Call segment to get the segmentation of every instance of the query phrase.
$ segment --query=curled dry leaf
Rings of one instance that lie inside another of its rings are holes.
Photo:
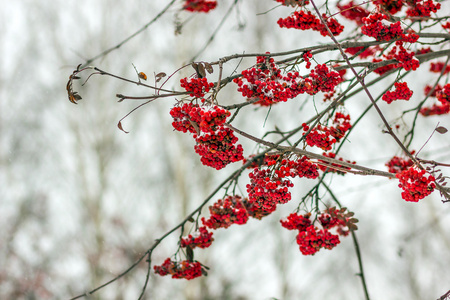
[[[77,104],[77,101],[82,99],[82,98],[77,92],[73,91],[73,86],[72,88],[73,80],[77,80],[81,78],[80,77],[73,75],[78,71],[74,71],[74,74],[73,74],[69,76],[69,80],[66,86],[66,89],[68,93],[68,97],[69,101],[75,104]]]
[[[155,75],[156,81],[157,82],[159,82],[162,78],[166,76],[166,73],[162,72],[161,72]]]
[[[209,74],[212,74],[214,70],[213,69],[212,65],[209,63],[205,62],[203,63],[206,70]]]
[[[194,69],[196,72],[198,78],[202,78],[206,76],[206,74],[205,67],[200,63],[194,63],[194,61],[191,65]]]
[[[118,125],[118,128],[122,131],[126,133],[130,133],[126,131],[125,131],[122,126],[121,121],[119,121],[117,127]]]

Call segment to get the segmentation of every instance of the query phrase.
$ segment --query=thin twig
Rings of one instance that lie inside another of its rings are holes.
[[[355,233],[354,230],[350,230],[354,244],[355,249],[358,261],[359,268],[360,270],[359,274],[357,274],[361,279],[366,300],[370,300],[370,299],[364,273],[363,267],[362,258],[358,241]],[[340,208],[342,208],[342,206],[338,200],[337,198],[329,187],[324,181],[323,184],[325,188],[326,188],[330,195]]]
[[[99,58],[106,56],[106,55],[115,50],[120,48],[120,47],[145,30],[162,16],[173,4],[176,0],[172,0],[170,3],[149,22],[143,26],[143,27],[127,38],[118,44],[110,48],[91,58],[86,61],[82,66],[83,67],[88,65]]]

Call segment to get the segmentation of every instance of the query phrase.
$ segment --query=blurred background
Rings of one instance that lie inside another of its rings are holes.
[[[118,44],[154,18],[169,1],[112,0],[42,1],[21,0],[3,2],[0,17],[0,229],[0,299],[68,299],[98,286],[124,271],[162,235],[177,224],[203,201],[220,182],[241,165],[231,165],[218,172],[202,165],[193,150],[194,142],[188,135],[173,131],[169,111],[176,99],[163,98],[143,107],[122,122],[129,135],[117,129],[117,122],[139,103],[129,101],[117,102],[116,94],[149,95],[149,90],[104,76],[94,76],[83,86],[74,86],[83,98],[77,106],[69,103],[65,89],[68,78],[77,65]],[[207,277],[186,281],[151,275],[145,298],[152,299],[363,299],[356,256],[351,238],[342,239],[341,244],[332,251],[323,250],[311,257],[302,256],[295,241],[295,234],[280,227],[279,220],[291,213],[312,183],[306,180],[296,183],[293,200],[262,221],[252,220],[246,225],[216,231],[213,246],[196,252],[196,258],[211,268]],[[327,179],[339,199],[360,220],[358,234],[369,292],[373,299],[436,299],[450,289],[449,273],[450,253],[449,204],[443,204],[437,192],[418,203],[405,203],[394,180],[333,175]],[[135,80],[137,75],[132,64],[148,75],[150,83],[157,72],[172,73],[198,55],[197,60],[213,61],[230,54],[288,50],[330,41],[312,34],[277,28],[275,20],[289,14],[290,8],[276,8],[275,1],[239,1],[212,42],[204,52],[199,53],[233,3],[221,0],[217,9],[207,14],[194,15],[180,11],[182,4],[179,0],[154,24],[124,45],[90,64],[112,73]],[[363,165],[387,171],[384,164],[400,151],[392,140],[381,132],[382,125],[376,113],[369,113],[352,134],[340,155]],[[257,136],[277,126],[284,130],[292,128],[311,116],[314,102],[300,99],[272,109],[266,122],[267,108],[244,108],[236,120],[235,125]],[[116,282],[92,295],[90,299],[137,299],[144,283],[147,266],[143,261],[136,269]],[[450,155],[449,136],[435,134],[422,150],[423,157],[449,163]],[[413,150],[422,147],[438,122],[443,126],[450,127],[448,117],[419,118]],[[162,243],[153,253],[153,263],[159,265],[176,251],[179,231]],[[411,101],[419,101],[425,84],[424,73],[414,72],[407,78],[416,93]],[[220,104],[238,103],[242,101],[231,83],[222,92]],[[370,103],[363,95],[349,102],[345,107],[351,114],[361,112]],[[252,65],[254,59],[234,61],[225,66],[226,73]],[[383,106],[389,120],[396,118],[406,106]],[[167,88],[178,88],[179,79],[192,74],[192,69],[186,69],[169,82]],[[246,157],[256,150],[254,145],[240,137]],[[240,189],[245,192],[246,178],[241,178]],[[408,115],[398,123],[408,124]],[[324,192],[324,202],[332,202]],[[217,81],[217,70],[210,78]],[[210,202],[223,197],[223,192]]]

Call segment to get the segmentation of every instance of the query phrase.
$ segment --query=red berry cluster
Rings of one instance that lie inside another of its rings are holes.
[[[172,278],[179,279],[183,278],[189,280],[193,279],[202,275],[202,267],[200,263],[196,261],[192,261],[186,260],[179,262],[173,261],[168,257],[161,266],[154,266],[154,272],[162,276],[168,275],[172,275]]]
[[[433,106],[431,107],[425,107],[421,108],[420,113],[421,115],[426,116],[440,115],[447,114],[450,112],[450,105],[445,105],[433,104]]]
[[[413,70],[413,71],[417,69],[420,65],[420,64],[417,58],[415,58],[415,53],[412,51],[408,52],[403,46],[403,42],[401,41],[397,41],[395,46],[394,46],[386,57],[390,60],[391,57],[396,59],[396,60],[400,62],[394,67],[398,68],[402,68],[406,70],[406,71]]]
[[[359,4],[355,4],[352,0],[347,4],[342,6],[340,2],[338,2],[337,7],[340,11],[340,14],[344,17],[348,19],[353,21],[359,26],[363,25],[365,23],[361,20],[366,17],[370,14],[370,12],[361,7]]]
[[[192,249],[197,248],[195,247],[202,248],[208,248],[212,243],[214,239],[213,236],[212,238],[213,233],[208,232],[205,226],[201,227],[200,227],[198,232],[194,233],[194,235],[191,235],[191,234],[187,237],[181,239],[181,247],[189,247]]]
[[[440,3],[435,4],[432,0],[413,0],[411,1],[407,1],[409,5],[410,6],[406,12],[407,16],[412,17],[430,17],[432,12],[435,13],[439,10],[441,6]]]
[[[393,102],[395,100],[408,100],[412,97],[413,91],[409,89],[409,88],[406,82],[401,83],[397,82],[395,82],[395,90],[393,91],[388,91],[382,96],[382,100],[386,101],[389,104]]]
[[[391,0],[375,0],[373,3],[378,6],[378,7],[382,12],[386,12],[393,15],[400,11],[403,6],[404,2],[405,1]]]
[[[183,9],[190,12],[204,12],[206,13],[213,9],[217,7],[217,1],[215,0],[186,0],[185,5],[184,3]]]
[[[243,149],[241,144],[235,146],[238,139],[231,129],[219,126],[214,133],[204,133],[200,135],[193,135],[198,145],[194,146],[195,152],[201,156],[201,161],[204,165],[212,167],[219,170],[231,163],[239,161],[243,159]]]
[[[309,11],[305,12],[301,10],[302,11],[295,11],[292,15],[285,18],[280,18],[276,23],[282,28],[293,28],[302,30],[306,30],[311,29],[315,31],[319,31],[322,36],[329,36],[328,32],[326,28],[321,22],[319,18],[318,18]],[[321,16],[326,20],[326,24],[334,36],[338,35],[344,30],[344,26],[340,24],[333,18],[328,18],[325,13]]]
[[[313,147],[314,146],[318,147],[324,150],[331,150],[333,144],[337,142],[336,138],[332,138],[331,132],[328,127],[318,124],[306,137],[306,142],[309,146]],[[309,126],[307,126],[305,122],[303,125],[303,129],[305,132],[309,130]]]
[[[389,172],[394,173],[399,173],[406,170],[407,169],[412,166],[413,166],[413,162],[411,159],[407,158],[407,159],[396,156],[394,156],[390,161],[385,164],[388,168]]]
[[[406,50],[403,46],[404,42],[407,41],[415,42],[418,36],[414,32],[404,36],[405,38],[401,41],[396,41],[396,45],[386,54],[382,56],[387,60],[395,59],[399,62],[395,64],[390,64],[376,69],[374,72],[381,75],[395,68],[402,68],[407,71],[412,70],[416,70],[420,65],[419,60],[415,57],[416,53],[415,52]],[[374,58],[372,62],[381,62],[382,60],[378,58]]]
[[[308,213],[304,215],[301,215],[293,213],[288,216],[286,220],[280,220],[281,225],[285,228],[289,230],[294,230],[305,231],[307,227],[311,226],[312,224],[311,220],[310,219],[311,213]]]
[[[250,100],[259,99],[256,103],[262,106],[269,106],[278,102],[284,102],[295,97],[302,92],[298,90],[296,81],[299,77],[299,72],[288,72],[284,77],[281,73],[281,70],[277,68],[273,58],[257,57],[257,63],[260,68],[253,68],[242,71],[242,77],[236,78],[233,80],[238,86],[238,91],[242,93],[243,96]]]
[[[204,97],[205,93],[209,92],[211,88],[215,87],[213,83],[208,82],[207,78],[190,78],[189,80],[186,78],[184,78],[180,80],[181,87],[182,87],[188,92],[190,92],[190,96],[193,97],[200,98]]]
[[[219,199],[216,203],[209,207],[210,214],[210,218],[207,220],[203,218],[202,221],[204,225],[211,229],[227,228],[233,224],[237,224],[241,225],[247,223],[249,215],[245,206],[246,201],[239,196],[228,196],[223,199]]]
[[[271,213],[276,210],[276,205],[286,203],[291,200],[291,195],[288,188],[293,186],[292,182],[287,179],[284,180],[275,176],[272,176],[270,169],[260,169],[256,168],[249,174],[250,182],[251,183],[246,186],[249,197],[249,203],[255,206],[256,209],[260,209],[267,213]]]
[[[339,236],[346,236],[350,233],[350,229],[355,231],[358,227],[354,224],[359,220],[352,218],[353,214],[352,212],[346,212],[346,208],[338,209],[333,207],[326,210],[321,214],[316,217],[321,225],[321,229],[315,226],[310,219],[311,215],[310,212],[304,215],[296,214],[294,213],[288,216],[286,220],[280,220],[282,226],[290,230],[298,230],[297,243],[300,247],[301,253],[305,255],[313,255],[322,248],[331,249],[340,243]],[[329,230],[334,228],[336,228],[338,235],[332,234]]]
[[[340,74],[336,71],[332,71],[324,64],[319,64],[312,70],[310,74],[310,78],[304,80],[312,84],[312,90],[306,90],[307,93],[313,95],[319,91],[324,92],[332,92],[338,84],[342,82],[343,80]]]
[[[310,146],[316,146],[326,151],[331,150],[333,144],[337,143],[343,137],[344,137],[346,132],[352,127],[350,123],[350,116],[337,112],[335,115],[333,122],[333,126],[328,127],[323,125],[319,124],[306,136],[306,143]],[[309,126],[305,123],[302,124],[304,132],[309,131]]]
[[[186,103],[181,106],[176,106],[169,112],[174,119],[173,126],[178,131],[194,133],[194,138],[198,144],[194,148],[196,153],[201,156],[201,162],[205,165],[216,168],[218,170],[223,168],[230,163],[239,161],[243,159],[243,149],[241,145],[234,146],[238,139],[234,134],[232,130],[223,126],[230,112],[217,106],[213,106],[193,104],[191,103]]]
[[[331,132],[333,137],[337,139],[337,141],[339,141],[352,126],[350,123],[350,115],[346,115],[340,112],[336,112],[333,121],[333,126],[329,128]]]
[[[388,19],[388,16],[381,13],[375,13],[368,16],[362,19],[365,25],[361,27],[361,32],[365,35],[373,37],[378,41],[390,41],[391,39],[395,39],[399,38],[403,36],[403,31],[400,24],[400,21],[397,22],[388,26],[383,24],[382,21]]]
[[[436,97],[440,104],[433,104],[432,108],[425,107],[421,108],[420,113],[424,116],[440,115],[450,113],[450,84],[446,84],[443,88],[439,85],[436,86],[434,92],[429,96]],[[426,87],[425,92],[426,96],[432,87]]]
[[[176,106],[171,109],[170,114],[174,118],[173,127],[178,131],[196,133],[202,132],[209,133],[215,132],[219,127],[225,123],[227,117],[230,116],[230,112],[218,106],[210,106],[206,105],[200,106],[191,102],[189,103],[185,103],[181,106]]]
[[[340,175],[345,175],[346,171],[337,170],[332,166],[337,167],[341,169],[346,169],[350,170],[351,168],[340,165],[339,164],[331,163],[322,160],[318,160],[323,163],[322,164],[318,164],[319,169],[324,172],[335,173],[339,174]],[[331,158],[340,160],[340,161],[344,161],[344,159],[340,157],[336,158],[336,154],[332,152],[328,152],[330,153],[323,153],[323,156]],[[345,160],[345,162],[353,164],[357,163],[354,161]]]
[[[326,229],[319,229],[311,225],[304,230],[299,232],[296,239],[299,246],[300,252],[304,255],[313,255],[317,252],[322,248],[331,250],[340,243],[339,236],[332,234]]]
[[[404,190],[401,194],[404,201],[417,202],[432,193],[435,187],[435,178],[430,174],[426,174],[426,170],[418,170],[414,167],[411,167],[401,172],[396,174],[396,176],[400,182],[398,186]]]
[[[313,255],[317,252],[322,248],[331,249],[340,243],[339,236],[330,233],[327,228],[320,229],[314,226],[310,218],[311,214],[309,213],[303,215],[295,214],[295,213],[288,216],[286,220],[280,220],[282,226],[290,230],[298,230],[299,232],[296,239],[299,246],[300,250],[303,255]]]
[[[437,84],[432,92],[430,91],[433,89],[433,86],[429,85],[426,85],[424,89],[424,95],[427,96],[436,98],[437,97],[437,93],[443,89],[443,87],[439,84]],[[431,95],[430,93],[431,92]]]
[[[430,65],[430,72],[437,73],[441,73],[443,70],[443,74],[448,74],[450,71],[450,65],[447,65],[443,62],[432,62]]]
[[[424,54],[428,53],[433,52],[431,48],[429,47],[425,47],[427,48],[420,47],[422,48],[419,48],[415,51],[416,55]]]

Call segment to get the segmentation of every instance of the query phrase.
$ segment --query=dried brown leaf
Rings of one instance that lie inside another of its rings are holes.
[[[435,129],[438,133],[443,134],[444,134],[448,131],[445,127],[441,126],[440,126]]]
[[[154,76],[157,78],[162,78],[166,76],[166,73],[165,72],[161,72],[157,74]]]
[[[199,78],[207,77],[206,76],[206,71],[204,66],[202,65],[204,64],[199,63],[201,64],[196,65],[198,66],[197,70],[197,74]]]
[[[125,131],[122,126],[121,121],[119,121],[117,127],[118,125],[118,128],[122,131],[126,133],[130,133],[126,131]]]
[[[206,70],[209,74],[212,74],[214,70],[213,69],[212,65],[209,63],[205,62],[203,63]]]

